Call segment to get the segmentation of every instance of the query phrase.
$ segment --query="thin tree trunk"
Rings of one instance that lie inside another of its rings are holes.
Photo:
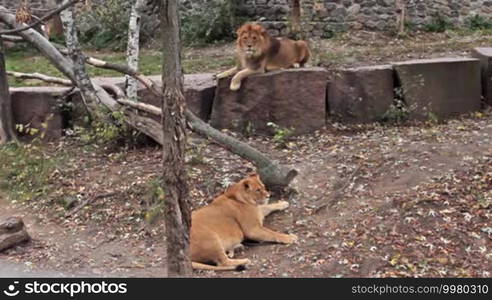
[[[297,35],[300,33],[301,29],[301,3],[300,5],[301,0],[291,0],[291,4],[292,8],[291,13],[292,26],[291,27],[292,33],[293,35]]]
[[[16,139],[14,128],[13,116],[8,81],[6,70],[4,50],[2,37],[0,35],[0,145],[4,144]]]
[[[396,0],[395,4],[396,8],[396,18],[398,34],[404,34],[405,32],[406,9],[405,0]]]
[[[135,72],[138,72],[139,54],[140,31],[141,27],[141,13],[146,1],[147,0],[135,0],[132,6],[131,11],[129,25],[128,35],[127,56],[127,63],[129,68]],[[131,100],[136,101],[138,100],[138,96],[137,92],[138,88],[138,81],[132,77],[126,74],[126,91],[127,97]]]
[[[66,43],[69,55],[73,63],[73,67],[75,82],[78,88],[80,89],[83,101],[88,108],[93,118],[97,121],[108,120],[102,113],[98,106],[100,101],[97,96],[96,91],[86,71],[85,62],[85,57],[81,51],[80,44],[78,40],[77,31],[75,23],[75,8],[72,6],[60,13],[60,17],[63,25]],[[69,2],[69,0],[64,0],[63,4]]]
[[[183,88],[183,78],[180,54],[181,48],[178,3],[174,0],[162,0],[160,17],[161,21],[163,60],[163,69],[162,82],[164,95],[162,105],[163,155],[163,189],[166,193],[165,202],[165,217],[167,245],[168,277],[186,277],[191,276],[191,265],[189,257],[189,232],[191,225],[191,219],[190,206],[188,202],[188,192],[185,163],[186,132],[185,103]]]

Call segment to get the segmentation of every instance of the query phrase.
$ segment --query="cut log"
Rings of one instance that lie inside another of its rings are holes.
[[[18,217],[10,217],[5,220],[0,222],[0,252],[15,246],[23,242],[29,241],[30,237],[26,230],[22,219]]]

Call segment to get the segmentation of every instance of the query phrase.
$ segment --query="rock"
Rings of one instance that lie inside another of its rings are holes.
[[[351,6],[347,9],[347,12],[349,16],[354,16],[358,14],[360,12],[361,8],[360,4],[355,4]]]
[[[328,99],[329,117],[337,121],[352,122],[371,122],[379,120],[388,109],[392,103],[394,98],[394,74],[392,65],[383,65],[379,66],[363,67],[340,70],[335,73],[332,80],[329,85],[328,94]]]
[[[24,87],[22,88],[11,88],[12,108],[14,117],[14,121],[17,126],[21,124],[25,127],[34,128],[39,131],[37,134],[32,135],[33,131],[27,132],[20,132],[19,135],[23,138],[28,140],[42,135],[44,140],[55,140],[62,136],[63,123],[62,112],[62,108],[56,99],[69,90],[68,88],[50,87]]]
[[[481,108],[481,85],[480,64],[477,59],[461,58],[442,58],[438,59],[414,60],[404,62],[394,63],[394,67],[402,88],[404,99],[410,111],[410,118],[425,120],[434,117],[442,118],[478,110]]]
[[[23,222],[21,218],[17,217],[10,217],[5,220],[0,221],[0,252],[17,245],[23,242],[31,240],[28,234],[26,230]]]
[[[219,80],[213,105],[211,117],[211,125],[220,129],[226,128],[244,132],[246,131],[264,134],[274,134],[273,127],[266,125],[271,121],[281,128],[287,128],[292,129],[294,134],[310,133],[325,126],[326,104],[326,89],[328,72],[322,68],[303,68],[301,69],[291,69],[267,73],[250,77],[244,80],[239,91],[231,91],[229,87],[231,79],[227,78]]]
[[[486,103],[492,106],[492,48],[474,48],[471,53],[473,57],[480,60],[482,81],[482,94]]]

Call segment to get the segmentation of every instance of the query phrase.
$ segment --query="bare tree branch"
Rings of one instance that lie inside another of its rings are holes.
[[[75,83],[75,76],[73,70],[73,65],[71,61],[66,58],[58,51],[56,47],[51,44],[45,37],[35,30],[31,29],[27,29],[27,30],[19,32],[19,35],[23,37],[26,41],[30,43],[34,46],[45,56],[49,59],[51,63],[57,67],[61,72],[71,80]],[[0,5],[0,21],[4,23],[13,27],[17,26],[16,25],[15,17],[13,14],[6,12],[6,9]]]
[[[55,15],[66,9],[70,7],[76,3],[81,0],[72,0],[62,5],[58,8],[40,18],[32,24],[10,30],[8,30],[0,31],[0,35],[9,34],[19,33],[26,30],[30,29],[44,22],[44,21],[49,19]],[[0,7],[0,12],[2,12],[2,10],[7,11],[4,7]]]
[[[35,79],[40,80],[51,83],[58,84],[66,86],[73,86],[73,83],[69,80],[57,77],[54,77],[46,75],[39,73],[25,73],[19,72],[7,71],[7,75],[12,76],[17,79]]]
[[[12,42],[23,42],[25,41],[22,37],[13,35],[2,35],[2,39],[5,41]]]

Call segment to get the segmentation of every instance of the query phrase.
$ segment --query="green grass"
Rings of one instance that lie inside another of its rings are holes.
[[[51,155],[49,151],[33,144],[19,145],[13,143],[0,146],[0,177],[0,189],[12,200],[23,201],[27,201],[37,197],[41,197],[47,195],[51,190],[50,178],[54,172],[63,162],[64,158],[64,154]]]
[[[18,49],[14,51],[8,51],[6,57],[6,64],[7,70],[28,73],[32,73],[36,72],[52,76],[60,77],[64,77],[48,60],[33,50],[29,49]],[[235,59],[231,57],[221,57],[211,58],[206,56],[184,58],[182,62],[185,73],[215,72],[233,65]],[[140,60],[140,70],[145,75],[156,75],[161,74],[161,52],[150,50],[141,51]],[[122,52],[107,53],[101,52],[87,52],[88,55],[113,63],[117,63],[126,64],[126,54]],[[118,77],[123,75],[117,72],[88,66],[88,71],[90,76]],[[46,83],[35,80],[17,80],[10,77],[9,83],[12,87],[21,86],[34,86],[47,85]]]

